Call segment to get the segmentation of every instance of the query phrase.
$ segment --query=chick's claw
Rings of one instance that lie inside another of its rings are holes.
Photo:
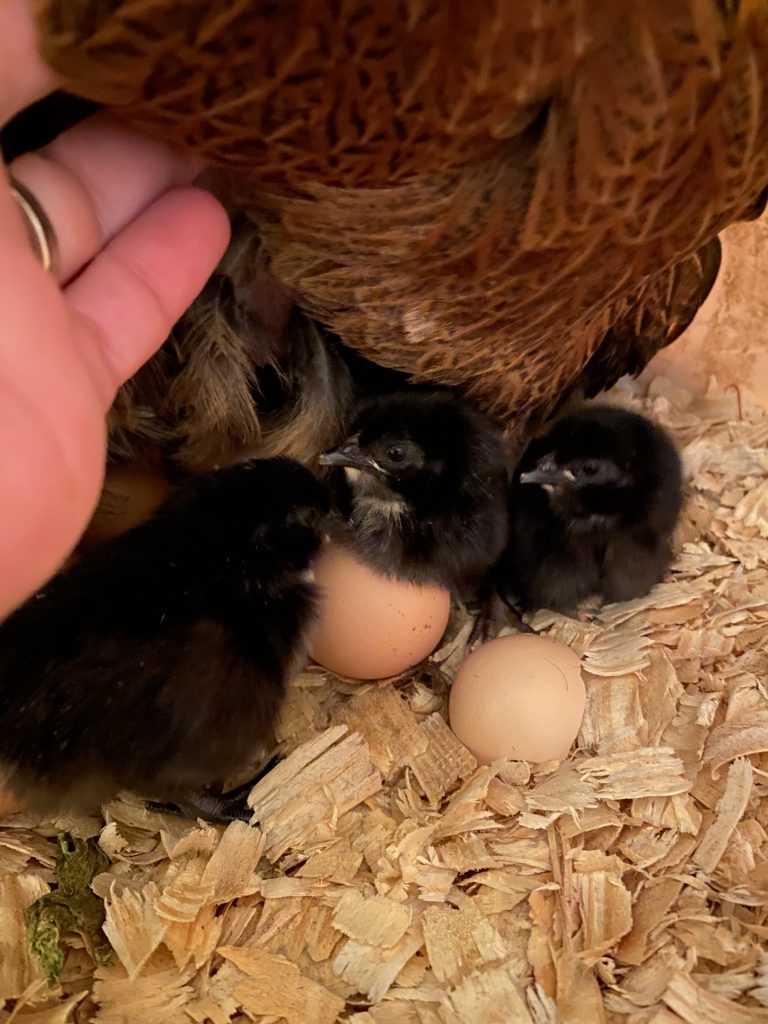
[[[252,813],[246,802],[252,786],[251,782],[227,793],[219,793],[209,790],[196,793],[191,793],[174,803],[151,801],[147,802],[148,809],[155,812],[172,815],[192,820],[202,819],[212,824],[226,824],[236,821],[251,822]]]
[[[478,648],[496,637],[502,628],[509,627],[513,628],[519,633],[534,633],[531,627],[526,624],[518,610],[498,592],[494,592],[491,596],[484,599],[467,643],[467,654],[470,654]]]

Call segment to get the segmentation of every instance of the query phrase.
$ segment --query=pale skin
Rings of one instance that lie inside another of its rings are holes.
[[[43,584],[72,552],[94,509],[102,485],[106,446],[105,416],[117,390],[161,345],[169,330],[202,287],[226,247],[230,229],[224,211],[211,195],[191,185],[200,169],[189,160],[99,115],[66,133],[43,150],[22,157],[0,173],[0,619]],[[25,0],[1,0],[0,5],[0,124],[55,88],[56,82],[38,55],[30,4]],[[38,197],[55,228],[61,250],[58,280],[42,269],[28,242],[24,224],[8,186],[8,170]]]

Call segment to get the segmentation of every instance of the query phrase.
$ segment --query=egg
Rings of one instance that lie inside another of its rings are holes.
[[[434,650],[443,635],[449,618],[451,601],[449,592],[437,586],[422,586],[379,575],[359,561],[352,552],[338,545],[329,544],[323,549],[314,566],[314,576],[321,593],[318,622],[310,637],[309,652],[317,663],[336,674],[357,679],[379,679],[399,674],[422,660]]]
[[[580,727],[585,708],[586,696],[579,658],[571,649],[548,638],[534,635],[514,635],[495,639],[476,650],[461,664],[450,691],[449,716],[451,729],[482,765],[500,758],[538,762],[562,759],[567,755]]]

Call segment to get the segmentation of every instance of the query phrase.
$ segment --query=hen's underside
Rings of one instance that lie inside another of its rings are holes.
[[[718,233],[732,221],[758,213],[768,181],[768,2],[759,0],[501,0],[471,4],[461,0],[282,0],[278,3],[231,0],[49,0],[39,9],[46,57],[72,92],[116,107],[134,124],[200,152],[214,168],[218,191],[257,226],[260,259],[245,245],[226,271],[269,282],[277,308],[293,300],[369,358],[425,379],[459,386],[506,425],[518,429],[554,408],[576,385],[593,392],[636,370],[687,326],[715,280],[719,261]],[[262,328],[259,354],[219,353],[226,380],[220,412],[250,400],[237,360],[268,359],[281,349],[284,325]],[[208,363],[174,370],[177,391],[202,395],[215,352]],[[261,322],[266,301],[262,287],[250,295]],[[129,413],[143,399],[136,385],[124,404]],[[210,418],[210,398],[198,404]]]

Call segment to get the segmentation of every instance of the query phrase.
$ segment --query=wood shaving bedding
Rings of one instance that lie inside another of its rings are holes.
[[[689,493],[674,571],[648,597],[568,617],[540,611],[533,627],[572,646],[582,656],[589,700],[578,742],[564,763],[478,765],[445,725],[447,695],[472,623],[457,610],[442,647],[429,662],[396,681],[355,686],[312,667],[293,683],[278,733],[283,760],[255,784],[250,799],[255,824],[214,828],[150,813],[129,794],[105,807],[105,816],[44,823],[19,814],[0,823],[0,1021],[33,1024],[247,1024],[475,1024],[760,1024],[768,1015],[768,707],[768,415],[741,394],[741,418],[733,395],[712,389],[700,399],[657,379],[646,394],[624,382],[612,398],[663,421],[683,444]],[[112,965],[95,967],[79,935],[65,936],[65,966],[53,990],[27,944],[22,911],[53,886],[57,829],[98,841],[110,864],[91,883],[106,908],[105,931],[116,953]]]

